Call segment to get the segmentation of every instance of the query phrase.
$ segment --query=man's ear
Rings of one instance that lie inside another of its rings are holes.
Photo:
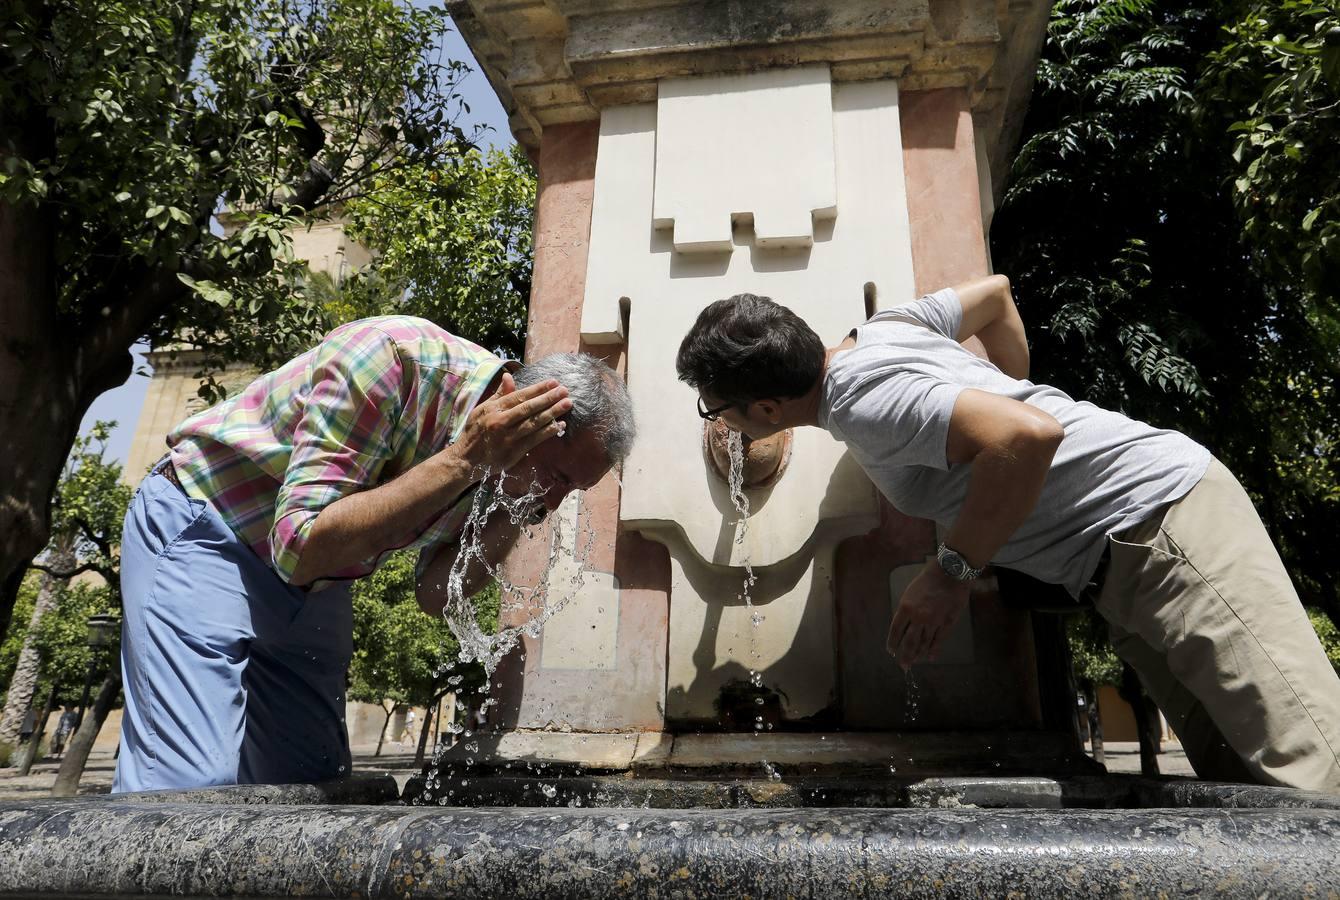
[[[777,401],[770,399],[755,401],[759,413],[764,420],[773,425],[779,424],[781,420],[781,409],[780,405]]]

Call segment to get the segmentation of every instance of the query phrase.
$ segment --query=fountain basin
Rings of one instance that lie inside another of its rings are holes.
[[[0,804],[0,896],[464,897],[787,896],[860,897],[970,897],[1007,895],[1084,897],[1212,893],[1227,896],[1320,896],[1340,890],[1340,817],[1333,808],[1164,808],[1139,810],[939,809],[488,809],[331,806],[220,805],[111,799]],[[1215,786],[1202,786],[1201,800],[1215,793]]]

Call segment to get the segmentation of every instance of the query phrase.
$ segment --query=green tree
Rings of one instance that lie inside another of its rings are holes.
[[[1253,262],[1267,276],[1308,294],[1334,297],[1340,294],[1340,155],[1334,151],[1340,120],[1340,10],[1335,3],[1312,0],[1249,2],[1225,31],[1226,41],[1211,54],[1201,80],[1203,102],[1216,124],[1226,118],[1235,140],[1231,153],[1232,197]]]
[[[354,700],[393,706],[387,713],[388,721],[396,703],[431,708],[448,692],[463,694],[486,687],[486,676],[481,664],[456,665],[460,645],[442,617],[425,615],[415,601],[415,552],[396,553],[378,572],[355,583],[353,590],[354,632],[354,653],[350,668],[348,697]],[[497,630],[498,585],[491,584],[473,599],[477,621],[486,634]],[[422,756],[425,742],[421,739],[418,755]],[[422,735],[427,733],[429,722],[425,720]]]
[[[1310,621],[1318,635],[1328,659],[1334,669],[1340,674],[1340,629],[1327,617],[1319,611],[1310,608],[1307,612]]]
[[[536,183],[535,172],[519,146],[506,151],[470,152],[435,163],[407,167],[378,177],[373,191],[350,203],[351,235],[377,253],[372,271],[382,283],[403,287],[406,296],[401,309],[433,320],[451,332],[469,338],[487,348],[518,359],[524,352],[527,307],[533,268],[532,237]]]
[[[226,358],[249,358],[264,366],[310,344],[325,324],[299,289],[305,268],[292,259],[288,228],[324,218],[403,166],[429,165],[469,148],[469,139],[454,122],[460,108],[456,86],[466,68],[441,56],[438,48],[449,21],[444,9],[388,0],[170,0],[148,5],[130,0],[17,0],[0,6],[0,280],[6,285],[4,340],[0,347],[0,630],[6,625],[25,567],[50,537],[50,501],[83,412],[101,392],[124,381],[131,368],[130,345],[143,337],[158,345],[185,338]],[[225,230],[214,226],[224,201],[231,211]]]
[[[91,676],[95,685],[103,683],[114,669],[119,669],[119,662],[111,649],[94,650],[88,646],[88,618],[96,614],[111,614],[119,616],[121,608],[115,591],[111,586],[73,583],[61,591],[55,608],[41,620],[34,637],[42,658],[42,682],[57,689],[58,703],[73,703],[79,701],[85,680]]]
[[[1335,389],[1340,363],[1336,293],[1325,289],[1335,239],[1322,243],[1334,195],[1335,147],[1340,145],[1326,72],[1331,19],[1306,2],[1176,4],[1170,0],[1060,0],[1053,9],[1021,149],[992,229],[992,259],[1011,279],[1032,340],[1035,378],[1161,426],[1177,428],[1206,444],[1243,478],[1307,603],[1340,617],[1340,562],[1329,546],[1340,525],[1335,448],[1340,425]],[[1262,124],[1289,135],[1283,144],[1270,143]],[[1309,159],[1319,166],[1314,184],[1305,168]],[[1292,78],[1303,94],[1280,88]]]
[[[12,741],[35,696],[40,696],[39,679],[54,689],[83,683],[83,663],[72,681],[65,679],[65,672],[51,655],[53,644],[41,640],[43,624],[62,605],[68,579],[83,572],[96,572],[103,580],[104,607],[119,608],[119,546],[123,519],[133,491],[121,481],[121,465],[105,460],[106,442],[115,422],[98,421],[88,434],[78,438],[63,470],[52,512],[52,541],[42,561],[32,567],[44,574],[33,607],[28,613],[0,727],[0,740]],[[77,624],[74,653],[87,650],[83,617]]]

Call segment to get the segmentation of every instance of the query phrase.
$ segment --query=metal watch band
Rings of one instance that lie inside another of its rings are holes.
[[[936,552],[936,559],[942,570],[954,580],[965,582],[974,580],[982,576],[986,567],[976,568],[972,567],[961,553],[951,548],[946,543],[942,542],[938,545]]]

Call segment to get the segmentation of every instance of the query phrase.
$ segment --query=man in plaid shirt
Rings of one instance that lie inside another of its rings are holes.
[[[553,510],[571,490],[590,488],[627,455],[634,435],[631,405],[620,377],[591,355],[556,354],[521,368],[418,318],[387,315],[335,328],[317,347],[256,380],[237,396],[190,418],[168,436],[169,453],[146,478],[127,514],[122,544],[124,611],[122,654],[126,704],[114,792],[238,783],[309,782],[338,776],[350,767],[348,735],[343,720],[345,677],[352,650],[351,580],[370,574],[396,549],[419,549],[417,599],[426,613],[441,614],[461,528],[485,473],[511,472],[508,489],[536,490],[545,509]],[[507,516],[494,516],[482,534],[488,565],[496,566],[518,537]],[[467,593],[482,586],[486,571],[478,564],[464,572]]]

